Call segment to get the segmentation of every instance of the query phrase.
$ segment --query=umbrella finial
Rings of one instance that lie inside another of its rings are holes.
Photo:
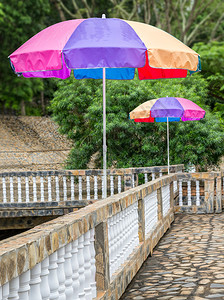
[[[106,15],[104,14],[102,14],[102,18],[106,18]]]

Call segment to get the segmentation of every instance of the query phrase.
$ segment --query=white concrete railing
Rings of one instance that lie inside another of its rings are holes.
[[[127,259],[128,257],[139,243],[138,230],[138,203],[136,202],[123,211],[120,212],[108,219],[108,231],[109,253],[109,263],[110,279],[112,276]]]
[[[154,191],[146,197],[144,199],[144,205],[145,211],[144,209],[145,217],[145,231],[146,235],[150,232],[157,223],[158,219],[158,206],[157,191]]]
[[[60,248],[46,258],[40,263],[36,264],[33,268],[5,283],[0,289],[0,300],[11,300],[13,299],[28,300],[62,299],[77,300],[81,299],[90,300],[96,297],[96,288],[95,275],[96,271],[95,262],[94,233],[94,229],[91,229],[77,239]]]
[[[102,170],[72,170],[70,171],[50,171],[28,172],[18,172],[0,173],[0,203],[20,203],[24,202],[29,203],[41,202],[87,200],[97,200],[102,198],[103,181],[102,178],[103,175]],[[167,174],[167,167],[159,167],[132,168],[122,169],[107,170],[108,191],[107,192],[108,196],[120,193],[126,190],[155,179]],[[170,166],[172,172],[182,172],[183,165]]]
[[[180,206],[191,206],[193,205],[200,206],[203,202],[204,187],[204,183],[205,182],[201,181],[201,184],[199,180],[194,180],[194,181],[190,179],[189,180],[185,179],[179,179],[178,183],[179,193],[178,201],[177,205]],[[184,186],[184,196],[183,193],[183,184]]]
[[[169,210],[170,208],[170,188],[168,184],[167,186],[163,186],[162,189],[162,210],[163,216],[165,216]]]
[[[114,285],[121,285],[120,292],[125,288],[140,267],[144,260],[152,250],[164,232],[162,226],[167,229],[174,217],[172,210],[162,213],[163,200],[162,187],[172,186],[172,180],[177,177],[172,175],[159,178],[153,182],[144,184],[133,189],[87,206],[79,211],[68,214],[38,226],[18,236],[4,244],[0,240],[0,300],[85,300],[101,299],[97,292],[104,290],[109,291],[104,299],[114,299],[108,296],[114,293],[112,289]],[[121,274],[125,274],[122,285],[121,281]],[[165,199],[173,204],[173,199]],[[145,241],[151,245],[146,247]],[[136,267],[136,256],[138,262]]]

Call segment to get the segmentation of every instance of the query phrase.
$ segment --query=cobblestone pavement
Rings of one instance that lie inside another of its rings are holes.
[[[152,257],[148,258],[129,286],[121,299],[126,300],[156,299],[160,300],[181,300],[224,299],[224,214],[213,214],[211,215],[180,215],[176,216],[175,221],[170,229],[161,240],[154,250]]]

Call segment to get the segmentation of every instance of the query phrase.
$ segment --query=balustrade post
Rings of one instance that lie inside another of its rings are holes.
[[[82,200],[82,176],[79,176],[79,200]]]
[[[86,186],[87,196],[87,200],[90,200],[90,177],[88,174],[86,177]]]
[[[19,176],[17,177],[18,191],[18,203],[21,203],[22,201],[21,185],[21,177]]]
[[[191,180],[188,180],[187,183],[187,194],[188,202],[188,206],[191,206],[192,205],[191,198]]]
[[[92,300],[92,296],[91,281],[91,263],[90,244],[90,231],[87,231],[84,235],[84,251],[83,249],[84,256],[84,265],[85,285],[86,287],[84,288],[85,296],[86,300]]]
[[[23,273],[19,276],[19,291],[18,289],[19,300],[29,300],[30,281],[30,270],[27,271]]]
[[[92,291],[92,296],[94,299],[97,295],[96,286],[96,278],[95,280],[96,272],[96,267],[95,262],[96,262],[95,258],[95,254],[96,254],[94,245],[95,239],[94,234],[95,236],[95,229],[93,228],[91,229],[90,230],[90,245],[91,263],[91,279],[90,283]]]
[[[59,300],[66,300],[65,287],[65,279],[66,281],[65,274],[65,247],[62,247],[58,249],[58,262],[57,260],[58,267],[57,271],[58,273],[59,289],[58,287],[59,296]]]
[[[9,291],[8,300],[19,300],[18,289],[19,291],[19,277],[18,277],[11,279],[9,282]],[[35,298],[32,300],[36,300]]]
[[[33,180],[33,202],[37,202],[37,195],[36,180],[36,175],[34,175],[32,176]]]
[[[3,175],[2,179],[3,193],[3,203],[6,203],[7,202],[7,198],[6,185],[5,175]]]
[[[222,201],[221,197],[222,199],[221,184],[221,175],[222,174],[218,173],[216,179],[216,208],[215,212],[217,213],[221,213],[222,211]]]
[[[144,173],[145,183],[149,182],[148,181],[148,174],[146,173]]]
[[[199,206],[200,204],[200,191],[199,180],[196,180],[196,206]]]
[[[64,194],[63,200],[66,201],[67,201],[67,187],[66,176],[63,176],[63,196]]]
[[[118,193],[121,193],[121,177],[122,176],[118,175]]]
[[[74,201],[75,199],[75,194],[74,179],[74,175],[72,175],[70,176],[71,184],[71,201]]]
[[[82,234],[78,239],[78,253],[79,271],[79,298],[84,300],[85,298],[85,294],[84,289],[85,285],[84,262],[84,256],[83,252],[84,244],[84,237]]]
[[[170,183],[170,208],[172,208],[173,213],[174,211],[174,184],[172,180]]]
[[[152,180],[155,180],[155,172],[152,172]]]
[[[40,279],[41,271],[41,263],[37,263],[39,264],[35,265],[33,269],[31,269],[30,288],[29,298],[33,300],[38,300],[42,299],[41,296],[41,292],[40,288],[41,278]]]
[[[73,300],[73,290],[72,283],[73,285],[72,276],[72,269],[71,260],[72,256],[71,253],[72,247],[71,243],[70,243],[65,246],[65,262],[64,266],[65,272],[65,288],[66,300]]]
[[[48,280],[49,272],[48,267],[49,269],[49,257],[46,257],[41,263],[41,276],[40,274],[41,280],[40,286],[41,292],[42,300],[49,300],[50,294],[50,289]]]
[[[79,295],[78,297],[79,291],[79,285],[80,287],[79,280],[79,272],[78,253],[78,239],[76,239],[76,240],[72,242],[72,252],[71,250],[72,257],[71,261],[72,265],[72,275],[73,285],[72,283],[73,291],[73,300],[79,300]]]
[[[110,175],[110,189],[111,193],[109,194],[114,195],[114,179],[113,175]]]
[[[98,187],[97,176],[94,176],[94,200],[97,200],[98,198]]]
[[[8,300],[9,292],[9,282],[8,282],[4,284],[2,288],[2,296],[3,300]]]
[[[52,200],[51,184],[51,175],[48,175],[48,201],[51,202]]]
[[[48,278],[50,290],[50,295],[49,299],[52,300],[58,300],[59,298],[59,294],[58,290],[59,288],[59,284],[57,270],[58,269],[57,260],[58,258],[57,251],[53,253],[49,256],[49,274]]]
[[[56,195],[56,201],[59,202],[60,200],[60,194],[59,181],[59,177],[57,174],[55,177],[55,181]]]
[[[13,177],[14,176],[10,175],[10,203],[13,203],[14,201],[14,190],[13,181]]]
[[[44,202],[44,179],[42,173],[40,176],[40,184],[41,198],[41,202]]]
[[[25,177],[25,183],[26,197],[26,203],[29,202],[29,179],[27,175]]]

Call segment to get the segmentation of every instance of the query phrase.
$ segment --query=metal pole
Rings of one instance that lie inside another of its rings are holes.
[[[107,169],[107,160],[106,156],[107,152],[106,137],[106,71],[104,67],[103,69],[103,175],[104,189],[102,192],[102,197],[103,199],[107,197],[107,173],[106,175]]]
[[[170,173],[169,166],[169,127],[168,116],[167,118],[167,146],[168,160],[168,175]]]

